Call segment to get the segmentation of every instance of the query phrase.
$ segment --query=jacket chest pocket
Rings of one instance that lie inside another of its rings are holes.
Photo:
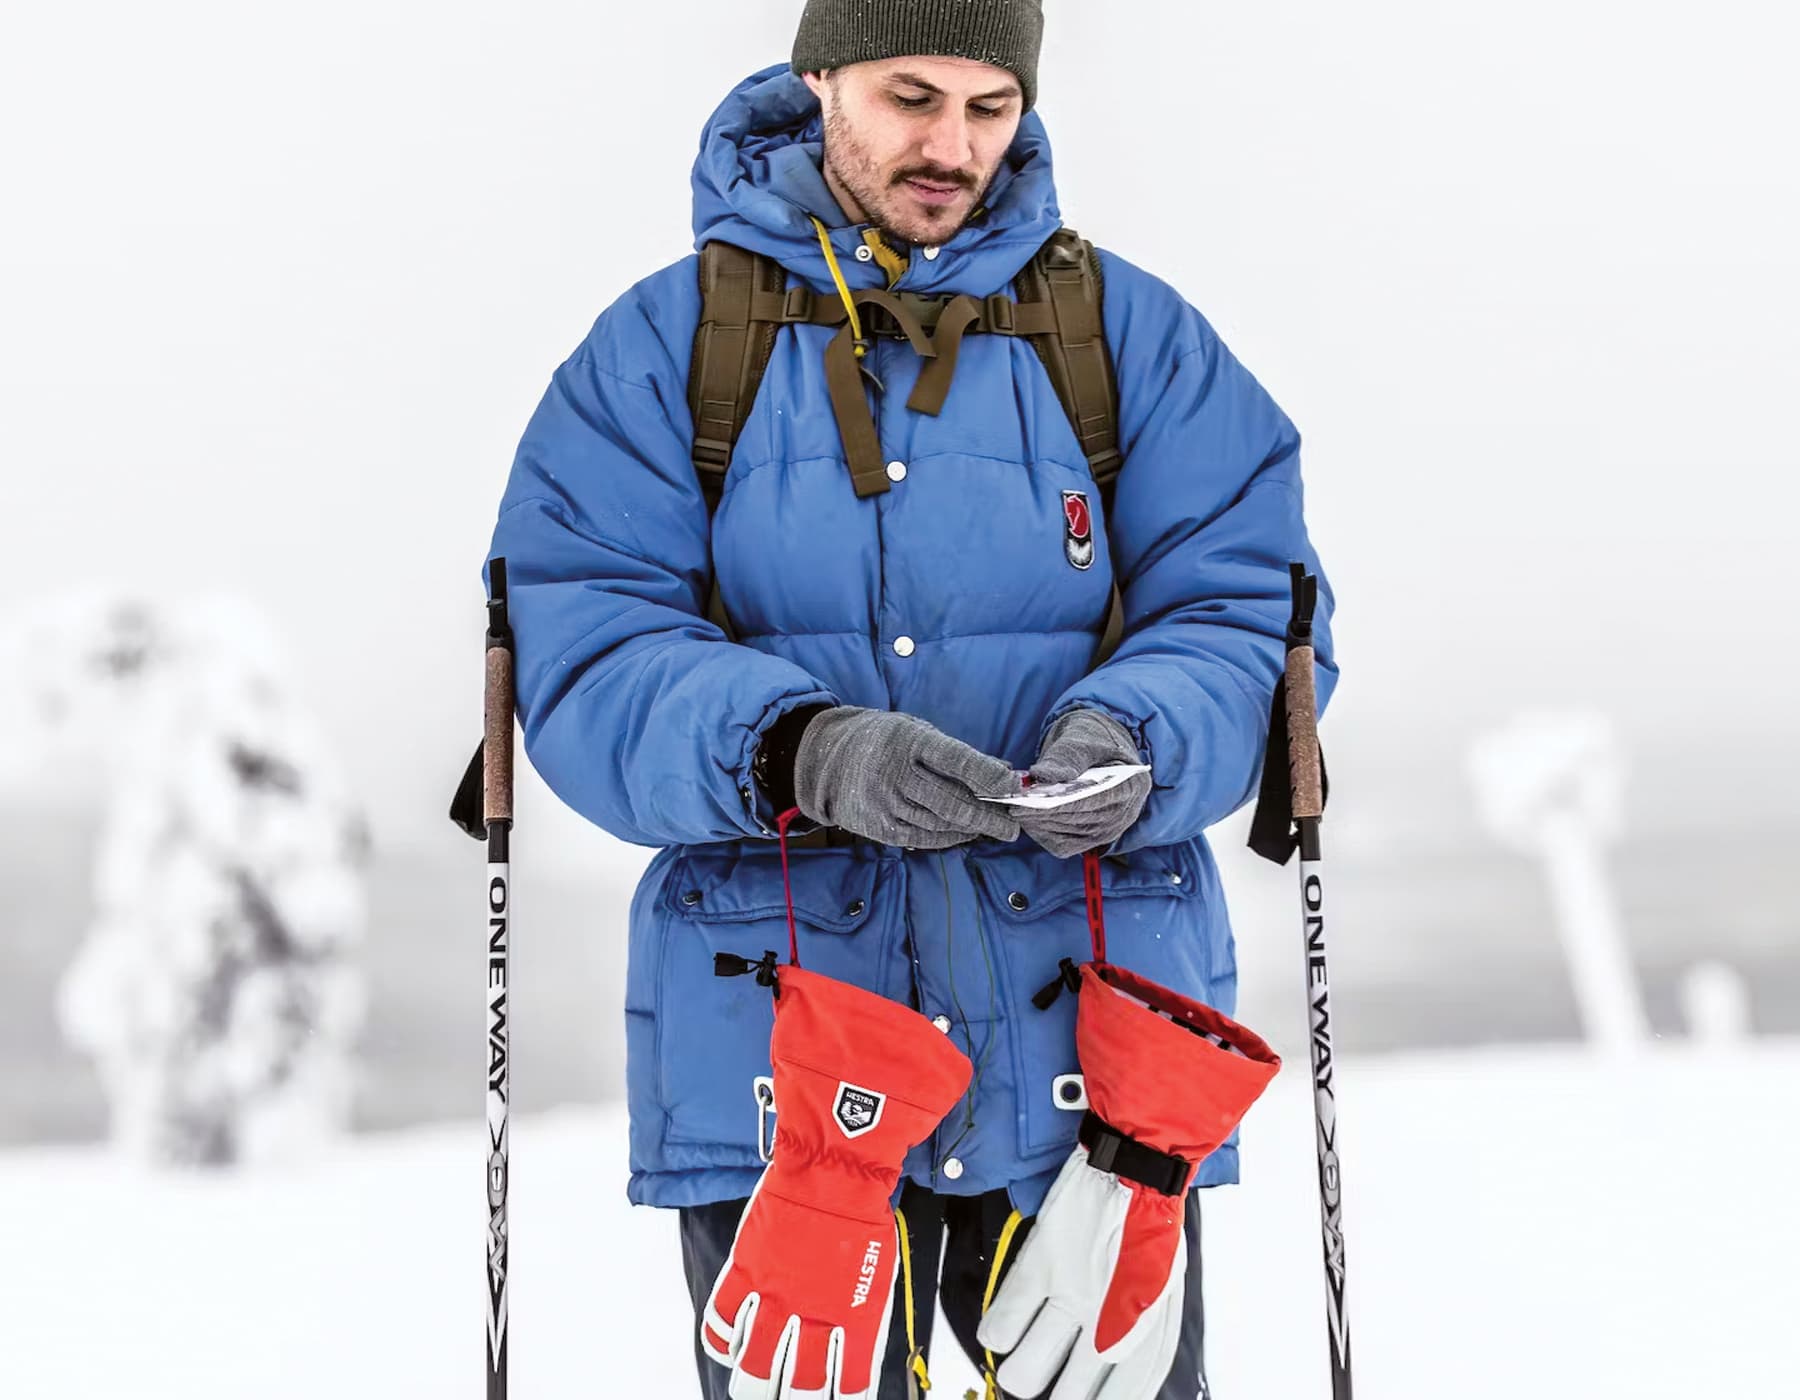
[[[1066,1152],[1076,1138],[1081,1106],[1066,1077],[1080,1073],[1074,1039],[1077,997],[1065,991],[1043,1009],[1033,1003],[1033,995],[1055,981],[1063,957],[1083,964],[1093,957],[1081,860],[1061,860],[1033,847],[969,860],[985,914],[997,925],[1007,981],[1007,1011],[1014,1024],[1014,1078],[1018,1100],[1019,1147],[1023,1157]],[[1196,840],[1102,859],[1102,910],[1109,960],[1203,1001],[1212,1001],[1214,952],[1205,895],[1210,864]]]
[[[660,952],[655,962],[656,1082],[666,1141],[738,1147],[754,1162],[757,1112],[753,1081],[770,1073],[769,1038],[773,1025],[773,994],[750,976],[716,976],[714,955],[727,952],[754,961],[770,950],[787,963],[789,942],[780,853],[725,845],[691,848],[673,862],[655,904],[652,933]],[[790,851],[788,862],[801,964],[810,970],[885,994],[896,960],[891,955],[899,919],[896,897],[885,886],[895,862],[848,848]]]

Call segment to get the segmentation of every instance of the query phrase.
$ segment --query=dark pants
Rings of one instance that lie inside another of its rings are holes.
[[[975,1336],[994,1250],[1012,1207],[1004,1190],[976,1197],[937,1195],[908,1182],[898,1203],[906,1219],[911,1246],[916,1342],[929,1361],[934,1312],[931,1284],[936,1279],[938,1301],[959,1345],[979,1370],[985,1359]],[[739,1199],[679,1210],[684,1270],[696,1317],[695,1352],[704,1400],[727,1400],[729,1372],[699,1350],[698,1319],[730,1249],[747,1200]],[[1183,1328],[1172,1370],[1155,1400],[1210,1400],[1203,1365],[1203,1314],[1199,1193],[1189,1192],[1185,1225],[1188,1249]],[[897,1269],[887,1350],[880,1371],[879,1400],[906,1400],[907,1341],[901,1271]],[[1015,1257],[1033,1221],[1023,1220],[1013,1234],[1007,1258]]]

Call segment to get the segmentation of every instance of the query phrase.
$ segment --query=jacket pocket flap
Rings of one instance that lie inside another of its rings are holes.
[[[970,864],[979,868],[1003,915],[1011,921],[1028,922],[1085,900],[1083,861],[1077,857],[1060,859],[1036,847],[972,858]],[[1102,898],[1154,894],[1177,898],[1192,897],[1199,885],[1199,864],[1192,841],[1101,857]]]
[[[672,913],[696,922],[724,924],[753,921],[786,914],[782,864],[779,850],[752,850],[736,845],[721,845],[718,849],[695,848],[687,852],[665,885],[664,901]],[[827,932],[848,933],[858,930],[870,917],[879,862],[849,847],[789,851],[788,866],[796,921]]]

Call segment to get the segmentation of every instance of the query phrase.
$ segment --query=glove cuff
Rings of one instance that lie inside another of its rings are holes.
[[[950,1037],[913,1008],[848,983],[790,964],[779,966],[771,1059],[777,1074],[789,1067],[825,1079],[833,1079],[877,1097],[884,1102],[831,1106],[833,1115],[841,1109],[851,1121],[838,1123],[845,1138],[861,1137],[858,1109],[873,1115],[887,1114],[891,1105],[927,1121],[917,1140],[923,1140],[965,1092],[972,1076],[972,1064]]]
[[[1148,1149],[1185,1160],[1195,1167],[1228,1137],[1280,1067],[1280,1059],[1261,1037],[1213,1008],[1111,964],[1084,964],[1076,1030],[1077,1049],[1092,1112],[1108,1127]]]

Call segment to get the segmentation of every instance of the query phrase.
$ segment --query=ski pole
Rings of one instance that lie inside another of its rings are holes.
[[[485,658],[484,733],[454,798],[449,815],[469,835],[486,839],[488,860],[485,898],[487,933],[487,1038],[486,1117],[488,1130],[486,1263],[485,1286],[487,1301],[486,1400],[505,1400],[507,1393],[508,1221],[509,1146],[508,1131],[509,1073],[508,979],[509,967],[510,879],[509,840],[513,814],[513,738],[514,704],[513,636],[508,615],[505,559],[491,559]]]
[[[1313,1079],[1313,1094],[1333,1400],[1352,1400],[1351,1359],[1346,1300],[1346,1274],[1326,944],[1325,888],[1320,839],[1320,823],[1328,790],[1318,737],[1312,625],[1319,581],[1298,562],[1290,562],[1293,607],[1286,635],[1286,667],[1275,691],[1261,791],[1249,842],[1253,850],[1278,864],[1285,864],[1297,844]]]

